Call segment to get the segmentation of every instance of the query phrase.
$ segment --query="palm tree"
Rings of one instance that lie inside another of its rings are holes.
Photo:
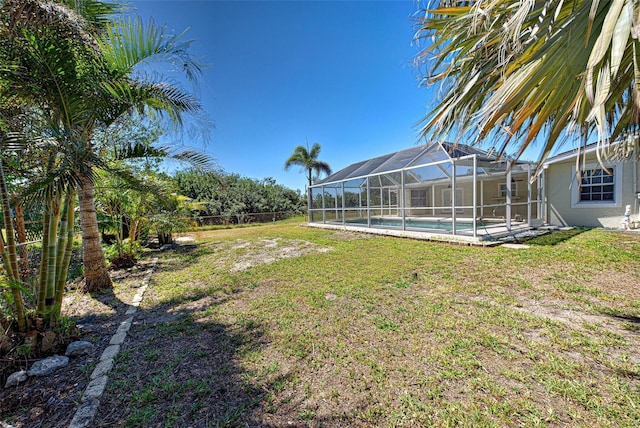
[[[308,186],[312,186],[312,171],[316,171],[316,176],[319,176],[322,171],[329,176],[331,173],[331,169],[328,163],[318,160],[318,156],[321,149],[320,144],[316,142],[312,146],[310,151],[308,147],[308,142],[306,147],[301,145],[297,146],[294,150],[293,154],[285,161],[285,169],[288,170],[293,165],[301,166],[307,173],[308,182]]]
[[[8,191],[5,179],[3,163],[3,159],[5,151],[14,151],[15,148],[7,150],[10,145],[15,142],[15,139],[9,137],[6,133],[0,132],[0,199],[2,210],[2,224],[6,234],[6,243],[2,233],[0,233],[0,257],[3,263],[3,268],[12,296],[15,317],[20,331],[26,331],[27,323],[26,312],[23,299],[21,283],[17,260],[17,249],[14,236],[14,230]],[[5,335],[2,331],[0,339],[4,339]]]
[[[418,22],[417,40],[427,42],[416,58],[416,64],[423,68],[426,85],[440,84],[440,90],[436,105],[424,120],[423,135],[439,138],[455,138],[477,143],[496,137],[500,142],[498,153],[502,154],[509,146],[516,145],[516,159],[536,140],[544,139],[545,143],[540,153],[540,160],[544,160],[565,135],[584,138],[585,143],[590,135],[597,133],[601,155],[605,152],[609,141],[637,131],[640,120],[640,46],[638,38],[640,3],[632,0],[599,1],[590,0],[536,2],[511,0],[462,2],[442,0],[429,5]]]
[[[85,279],[84,288],[87,292],[109,287],[111,283],[100,243],[93,191],[94,169],[101,167],[93,142],[94,133],[100,129],[106,129],[123,116],[133,111],[164,113],[173,123],[182,124],[184,113],[197,113],[201,108],[195,98],[175,86],[140,73],[134,74],[139,64],[158,60],[181,64],[187,76],[193,79],[199,75],[202,67],[188,55],[189,42],[185,42],[180,35],[167,34],[164,28],[155,26],[152,22],[145,26],[139,19],[110,19],[110,14],[119,10],[119,5],[95,1],[71,2],[77,9],[71,10],[58,3],[52,8],[51,3],[31,0],[25,2],[5,1],[2,11],[3,19],[8,24],[2,27],[10,41],[7,58],[17,58],[13,69],[6,73],[6,80],[13,83],[6,91],[16,93],[42,110],[49,112],[48,122],[52,134],[78,149],[76,166],[79,179],[77,183],[83,242],[83,256]]]

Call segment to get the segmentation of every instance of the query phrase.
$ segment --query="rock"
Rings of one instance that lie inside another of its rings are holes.
[[[42,360],[35,362],[31,368],[27,373],[30,376],[41,376],[48,375],[59,368],[67,366],[69,362],[69,358],[66,356],[62,356],[54,355],[56,356],[49,357]]]
[[[99,400],[93,400],[85,402],[79,406],[74,417],[69,426],[69,428],[83,428],[87,427],[91,425],[94,419],[98,409],[99,405]]]
[[[66,350],[65,355],[71,357],[75,357],[91,353],[94,349],[94,345],[87,341],[74,341],[68,345]]]
[[[120,345],[108,345],[103,352],[100,358],[101,362],[106,360],[115,358],[115,356],[119,353],[120,349]]]
[[[106,387],[108,380],[108,376],[104,375],[94,379],[89,382],[81,399],[82,402],[92,401],[99,400],[103,393]]]
[[[28,377],[27,373],[23,370],[21,370],[10,375],[7,379],[5,384],[5,388],[11,387],[12,386],[16,386],[20,383],[25,381]]]
[[[41,341],[41,351],[46,353],[51,350],[54,346],[58,335],[54,332],[52,331],[48,331],[43,334]]]
[[[530,248],[528,245],[522,244],[508,243],[501,245],[505,248],[516,249],[526,249]]]

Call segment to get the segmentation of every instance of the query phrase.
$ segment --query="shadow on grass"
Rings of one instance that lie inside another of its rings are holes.
[[[623,323],[623,327],[628,330],[632,331],[640,335],[640,317],[638,316],[626,314],[616,313],[604,313],[615,320]]]
[[[207,298],[206,305],[192,296],[182,301],[138,311],[133,327],[118,356],[106,392],[101,401],[96,426],[194,426],[203,427],[252,425],[246,418],[254,407],[263,400],[274,383],[285,383],[289,381],[287,374],[276,376],[268,367],[256,372],[250,372],[238,365],[239,358],[250,354],[258,354],[265,344],[262,326],[248,320],[239,326],[229,326],[198,317],[197,313],[208,307],[219,305],[229,300],[231,295],[214,301]]]
[[[621,315],[617,314],[619,315],[611,315],[612,317],[616,319],[634,324],[637,324],[640,329],[640,317],[631,315]]]
[[[575,228],[568,230],[561,230],[553,231],[550,233],[530,239],[525,242],[529,245],[546,246],[554,246],[562,243],[576,236],[588,231],[591,229],[585,228]]]
[[[266,344],[263,326],[252,320],[246,319],[224,324],[216,317],[207,315],[234,298],[236,291],[210,293],[209,289],[201,289],[153,306],[143,305],[137,310],[133,325],[116,359],[105,394],[102,398],[94,427],[183,426],[212,427],[225,426],[257,426],[251,419],[252,411],[266,399],[273,387],[291,382],[290,375],[275,365],[255,364],[255,368],[242,367],[238,361],[259,357]],[[174,249],[181,257],[173,257],[170,253],[158,264],[158,270],[174,272],[183,269],[216,251],[214,247],[205,246],[199,249],[179,247]],[[93,296],[105,304],[118,306],[117,298],[107,292]]]
[[[231,304],[243,287],[213,292],[205,288],[153,305],[154,286],[151,286],[145,299],[147,304],[139,308],[128,336],[118,355],[94,423],[96,427],[184,426],[203,427],[242,426],[265,427],[289,425],[300,426],[310,423],[328,426],[348,426],[358,421],[357,412],[366,412],[367,404],[340,416],[316,414],[313,408],[308,407],[304,394],[281,398],[282,393],[297,382],[297,366],[286,367],[270,353],[267,326],[249,316],[239,318],[217,311],[222,305]],[[158,264],[158,270],[174,272],[183,269],[215,251],[215,244],[194,250],[177,249],[188,257],[172,257],[171,253]],[[111,297],[107,295],[95,296],[108,302]],[[287,408],[283,417],[282,404]],[[303,358],[298,364],[306,364]]]

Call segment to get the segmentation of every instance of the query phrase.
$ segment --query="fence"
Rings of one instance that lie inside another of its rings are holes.
[[[194,219],[198,227],[204,226],[225,225],[234,225],[256,223],[264,223],[286,219],[299,214],[299,212],[289,211],[282,211],[280,212],[252,213],[242,213],[226,215],[208,216],[202,216]]]
[[[33,241],[40,241],[42,238],[43,229],[42,226],[42,221],[25,221],[26,240],[30,242]]]

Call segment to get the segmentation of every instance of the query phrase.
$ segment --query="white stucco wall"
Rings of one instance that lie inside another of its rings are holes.
[[[550,164],[545,171],[546,216],[548,224],[562,226],[577,226],[618,228],[621,223],[626,205],[631,205],[634,218],[638,219],[638,200],[636,196],[637,188],[633,161],[606,164],[615,166],[615,173],[616,177],[614,202],[602,203],[578,202],[578,186],[575,173],[576,158],[572,157],[564,161]],[[596,155],[590,155],[586,161],[587,165],[592,164],[597,165]]]

